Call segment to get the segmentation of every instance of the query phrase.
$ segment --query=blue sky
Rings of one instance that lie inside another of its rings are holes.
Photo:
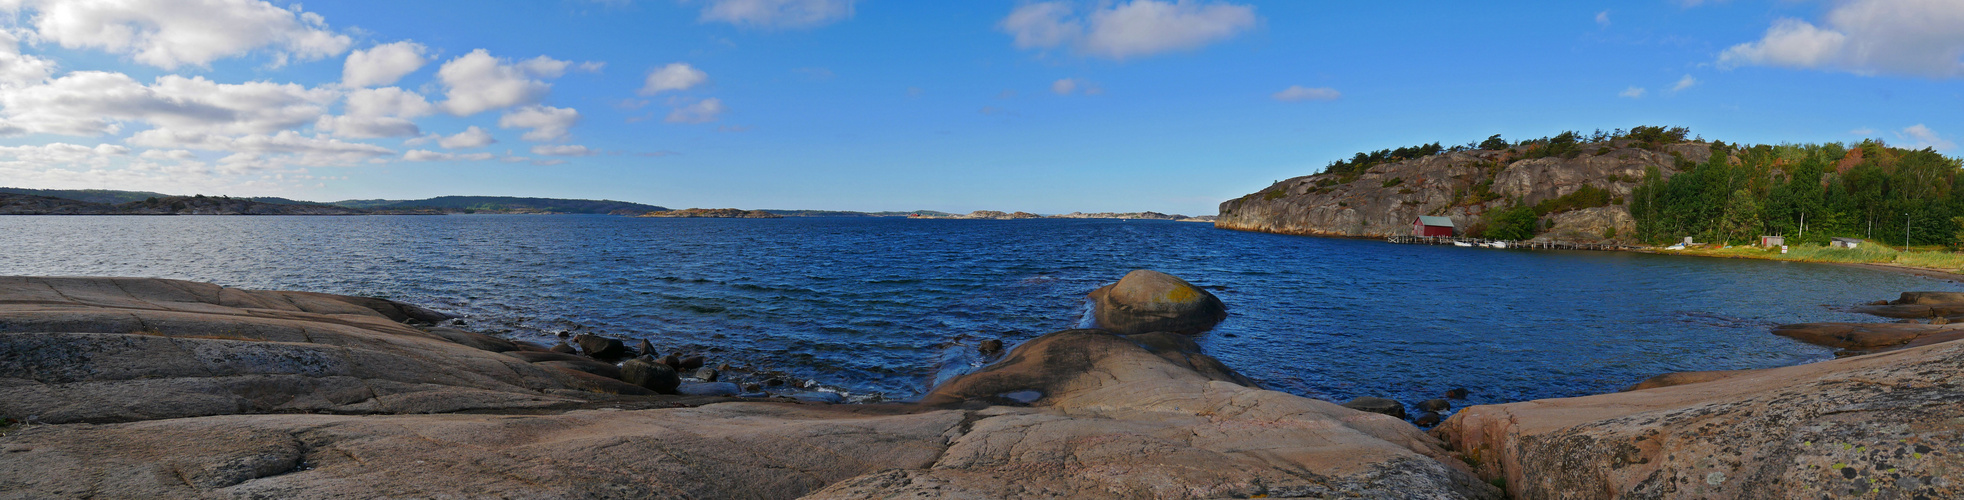
[[[1844,142],[1870,138],[1957,155],[1964,107],[1964,3],[1948,0],[1517,2],[1507,4],[1160,0],[1020,2],[902,2],[890,0],[549,0],[536,2],[168,0],[86,1],[0,0],[6,34],[0,41],[0,186],[96,188],[329,200],[474,195],[606,198],[671,206],[872,210],[1156,211],[1211,215],[1218,203],[1361,151],[1431,142],[1466,143],[1497,133],[1514,139],[1641,125],[1678,125],[1725,142]]]

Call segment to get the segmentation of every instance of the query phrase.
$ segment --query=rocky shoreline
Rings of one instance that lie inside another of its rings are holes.
[[[836,399],[781,397],[700,374],[705,362],[595,335],[546,349],[462,330],[438,312],[386,300],[302,292],[249,291],[167,279],[0,277],[0,498],[326,497],[712,498],[1955,498],[1964,488],[1964,345],[1940,336],[1949,332],[1948,310],[1964,311],[1964,296],[1910,294],[1870,312],[1922,314],[1922,334],[1903,339],[1906,326],[1795,325],[1836,339],[1865,339],[1866,353],[1799,367],[1661,376],[1644,390],[1464,408],[1428,433],[1399,418],[1267,390],[1202,352],[1190,334],[1206,331],[1228,307],[1203,289],[1160,273],[1140,270],[1090,294],[1099,329],[1053,332],[995,354],[994,364],[939,384],[917,403],[835,404]]]

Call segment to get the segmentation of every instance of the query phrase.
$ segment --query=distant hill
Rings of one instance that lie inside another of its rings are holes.
[[[34,189],[0,187],[0,193],[21,194],[81,201],[93,203],[119,204],[145,200],[151,198],[164,198],[172,196],[167,194],[150,192],[88,189],[84,190],[68,190]]]
[[[136,201],[112,204],[26,194],[0,192],[0,214],[17,215],[354,215],[366,213],[362,210],[336,206],[287,203],[269,203],[238,198],[195,196],[171,196],[149,197]]]
[[[433,209],[447,211],[517,213],[541,213],[612,214],[635,215],[649,212],[670,210],[665,207],[620,201],[482,196],[445,196],[422,200],[408,200],[385,203],[393,200],[349,200],[330,204],[338,206],[379,210],[400,210]]]
[[[398,200],[376,199],[371,199],[367,200],[346,200],[327,203],[325,204],[346,207],[367,209],[408,202],[414,200]]]

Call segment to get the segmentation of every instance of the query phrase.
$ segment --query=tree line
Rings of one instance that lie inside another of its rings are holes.
[[[1891,147],[1876,139],[1850,145],[1837,143],[1737,146],[1711,142],[1712,156],[1701,163],[1679,158],[1676,174],[1666,178],[1653,167],[1630,197],[1630,210],[1636,221],[1636,238],[1649,242],[1665,242],[1688,236],[1700,241],[1749,244],[1762,235],[1783,235],[1788,243],[1826,243],[1830,237],[1853,237],[1893,244],[1957,246],[1964,238],[1964,192],[1953,188],[1963,164],[1929,149],[1915,150]]]

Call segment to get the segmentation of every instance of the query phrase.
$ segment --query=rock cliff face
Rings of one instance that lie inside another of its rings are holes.
[[[1258,192],[1221,203],[1217,228],[1289,234],[1360,237],[1377,237],[1411,234],[1411,223],[1418,215],[1448,216],[1462,232],[1491,211],[1509,207],[1516,199],[1530,205],[1568,195],[1588,186],[1606,190],[1613,197],[1626,197],[1642,180],[1648,167],[1656,167],[1667,176],[1675,172],[1678,157],[1699,163],[1710,157],[1709,147],[1701,143],[1679,143],[1651,149],[1636,148],[1628,140],[1580,145],[1583,153],[1573,158],[1551,157],[1524,159],[1522,150],[1467,150],[1375,165],[1347,182],[1335,174],[1325,173],[1286,179]],[[1611,228],[1626,236],[1635,228],[1625,202],[1550,215],[1550,235],[1601,237]]]

